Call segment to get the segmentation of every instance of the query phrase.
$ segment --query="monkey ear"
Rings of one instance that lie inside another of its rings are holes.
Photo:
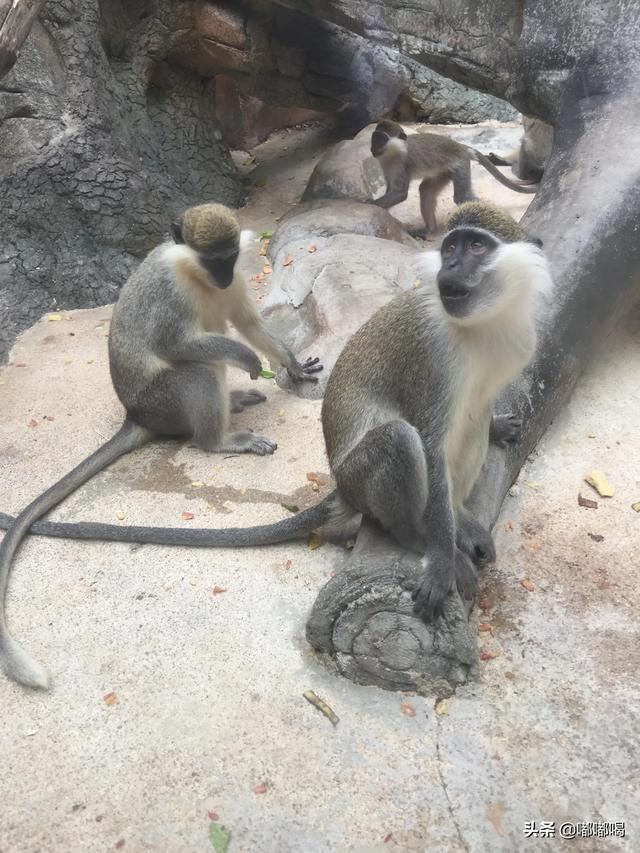
[[[540,238],[532,236],[527,236],[526,241],[531,243],[535,245],[539,248],[543,248],[543,242]]]
[[[180,220],[173,220],[171,224],[171,230],[175,243],[179,244],[183,244],[184,240],[182,234],[182,226]]]

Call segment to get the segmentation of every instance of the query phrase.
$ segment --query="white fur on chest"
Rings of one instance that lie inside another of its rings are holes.
[[[176,278],[176,283],[192,307],[195,327],[201,332],[225,334],[227,330],[231,308],[234,299],[233,284],[223,290],[213,285],[206,272],[198,261],[196,253],[186,245],[176,245],[168,248],[165,257],[171,262]]]

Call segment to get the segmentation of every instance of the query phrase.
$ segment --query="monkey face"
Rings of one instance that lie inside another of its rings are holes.
[[[212,283],[217,287],[221,289],[225,289],[233,282],[235,264],[238,258],[239,253],[237,247],[232,253],[225,256],[215,255],[207,255],[200,253],[198,256],[200,262],[207,272]]]
[[[377,129],[372,133],[371,146],[371,154],[375,157],[379,157],[383,152],[389,138],[387,134]]]
[[[464,226],[454,229],[445,236],[441,248],[442,265],[437,277],[437,282],[441,301],[448,314],[457,319],[462,320],[484,312],[485,307],[492,302],[491,281],[485,281],[487,268],[490,264],[495,252],[502,243],[491,234],[483,229]]]
[[[404,143],[408,137],[401,126],[392,121],[385,121],[378,124],[372,134],[371,143],[371,152],[374,157],[379,157],[384,153],[390,143],[394,143],[398,144],[398,140]]]

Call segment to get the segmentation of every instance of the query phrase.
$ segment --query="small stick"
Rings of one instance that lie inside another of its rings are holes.
[[[303,693],[304,698],[330,720],[330,721],[336,727],[340,719],[335,713],[332,708],[313,691],[310,690]]]

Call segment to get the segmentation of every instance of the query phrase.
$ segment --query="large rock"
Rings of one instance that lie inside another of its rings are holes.
[[[316,165],[310,177],[302,197],[303,202],[315,199],[353,199],[357,201],[369,201],[384,192],[386,184],[382,170],[377,160],[370,153],[371,137],[371,130],[364,134],[359,134],[356,138],[338,143],[327,150]]]

